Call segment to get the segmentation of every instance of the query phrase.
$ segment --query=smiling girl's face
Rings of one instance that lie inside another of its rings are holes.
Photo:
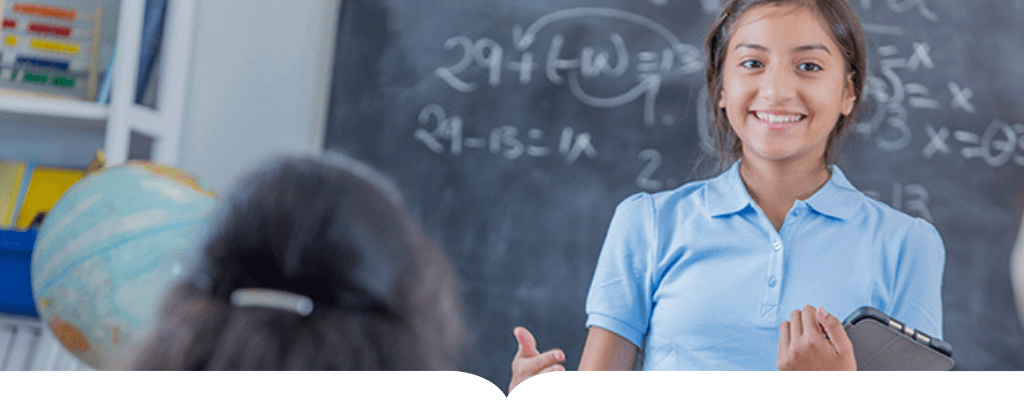
[[[764,5],[748,9],[736,22],[726,53],[722,71],[723,85],[719,107],[724,109],[729,122],[742,143],[742,157],[746,162],[824,162],[825,151],[830,134],[841,115],[849,115],[853,108],[855,99],[852,79],[841,51],[830,35],[822,18],[806,7]]]

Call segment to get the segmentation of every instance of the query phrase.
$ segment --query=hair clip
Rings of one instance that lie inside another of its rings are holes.
[[[256,288],[242,288],[232,292],[230,299],[233,306],[238,307],[262,307],[290,311],[294,312],[302,316],[307,316],[313,311],[313,302],[309,297],[289,292],[274,289]]]

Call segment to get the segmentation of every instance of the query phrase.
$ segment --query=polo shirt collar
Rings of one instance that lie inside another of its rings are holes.
[[[712,216],[720,216],[739,212],[748,206],[753,202],[742,181],[740,176],[738,167],[740,162],[737,161],[725,172],[709,180],[706,187],[705,198],[705,206]]]
[[[811,208],[821,214],[844,220],[852,217],[861,206],[863,201],[863,196],[852,184],[838,166],[831,165],[831,177],[827,183],[806,201]]]
[[[805,201],[810,208],[821,214],[843,220],[852,217],[863,201],[862,195],[848,180],[838,166],[830,166],[831,176],[828,182],[812,196]],[[739,160],[725,172],[709,180],[706,187],[705,198],[705,205],[711,216],[720,216],[739,212],[752,205],[753,201],[746,189],[739,174]]]

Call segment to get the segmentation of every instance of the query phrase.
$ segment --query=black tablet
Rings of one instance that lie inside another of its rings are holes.
[[[935,338],[916,330],[900,321],[892,318],[879,310],[869,306],[864,306],[853,311],[842,323],[853,345],[858,370],[869,371],[943,371],[950,370],[954,364],[951,345],[943,340]]]

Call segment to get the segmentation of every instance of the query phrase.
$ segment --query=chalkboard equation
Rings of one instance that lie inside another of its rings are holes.
[[[931,47],[926,41],[914,42],[909,55],[901,56],[898,46],[889,44],[878,47],[877,52],[882,58],[879,64],[881,76],[869,76],[865,97],[878,102],[873,113],[866,113],[867,120],[857,125],[856,132],[874,137],[878,148],[885,151],[898,151],[908,148],[915,137],[908,123],[911,110],[950,112],[976,116],[978,111],[973,102],[974,94],[971,88],[962,86],[954,81],[948,81],[947,89],[933,93],[923,84],[903,81],[901,74],[928,70],[934,68],[935,64],[929,54]],[[967,159],[980,159],[992,167],[1000,167],[1012,161],[1019,166],[1024,166],[1024,139],[1019,138],[1024,132],[1024,123],[1011,125],[997,118],[982,132],[958,130],[950,131],[947,127],[925,124],[923,131],[929,140],[921,152],[924,158],[930,159],[940,155],[959,155]],[[884,133],[885,126],[893,129],[895,133]],[[959,152],[954,150],[955,145],[961,145]]]
[[[419,141],[436,154],[449,153],[453,156],[459,156],[468,150],[479,149],[494,155],[500,155],[509,160],[514,160],[523,156],[536,157],[545,157],[556,154],[562,156],[567,164],[572,165],[581,155],[592,159],[597,157],[597,152],[591,141],[593,137],[587,132],[577,133],[570,127],[563,128],[557,140],[557,147],[552,143],[547,145],[543,131],[535,128],[526,131],[525,136],[514,126],[502,126],[492,129],[487,138],[464,136],[464,120],[458,116],[451,116],[438,104],[430,104],[421,110],[418,117],[421,127],[414,130],[414,138]],[[448,141],[447,147],[443,141]]]
[[[436,68],[434,74],[458,93],[474,93],[484,84],[494,89],[506,81],[507,72],[511,72],[513,81],[527,88],[535,80],[562,86],[581,104],[594,108],[613,109],[643,99],[643,125],[655,128],[657,99],[665,79],[695,74],[703,70],[703,56],[696,46],[681,41],[672,31],[644,16],[613,8],[582,7],[561,10],[544,15],[529,24],[513,26],[508,45],[487,37],[474,39],[464,34],[448,38],[441,45],[445,51],[456,51],[457,57],[451,65]],[[598,156],[593,134],[566,126],[547,132],[538,128],[521,129],[512,125],[497,126],[476,137],[467,128],[472,122],[448,112],[437,103],[424,106],[417,116],[420,127],[414,131],[413,137],[434,153],[458,156],[473,150],[514,160],[524,157],[560,156],[568,166],[585,156],[594,160]],[[652,48],[650,39],[646,37],[642,48],[632,47],[622,34],[610,30],[603,38],[607,43],[578,47],[578,53],[570,53],[566,47],[566,37],[556,31],[560,23],[581,19],[614,20],[631,24],[648,31],[661,48]],[[642,165],[634,181],[642,190],[659,190],[676,185],[676,180],[660,181],[653,177],[662,162],[662,156],[656,149],[647,148],[638,155]],[[588,90],[587,84],[596,84],[603,79],[622,85],[621,79],[633,79],[634,84],[616,94],[604,95]],[[538,36],[543,31],[553,31],[545,53],[539,58],[533,48],[539,43]],[[662,125],[671,125],[677,120],[669,114],[660,119]]]
[[[533,81],[535,71],[542,71],[544,80],[556,85],[566,85],[571,93],[580,103],[597,108],[613,108],[644,98],[644,124],[648,127],[655,126],[655,104],[664,78],[699,73],[703,68],[702,53],[697,47],[683,42],[670,30],[644,16],[612,8],[574,8],[557,11],[543,16],[524,28],[518,24],[514,27],[511,38],[513,47],[505,48],[494,39],[482,38],[475,40],[462,35],[447,39],[443,45],[446,50],[458,49],[461,57],[451,66],[437,68],[435,74],[456,90],[466,94],[477,90],[478,82],[464,77],[464,72],[474,65],[486,69],[487,84],[494,88],[502,83],[504,70],[516,72],[519,84],[528,85]],[[654,50],[646,49],[632,54],[626,40],[621,34],[613,32],[607,34],[608,44],[582,47],[578,54],[568,55],[563,48],[566,40],[564,35],[556,34],[551,38],[546,57],[539,61],[530,48],[536,44],[537,36],[542,30],[554,30],[558,22],[594,18],[624,21],[643,27],[665,43],[661,49]],[[636,85],[616,95],[600,96],[587,90],[583,83],[583,79],[621,78],[632,72],[631,67],[636,73]],[[518,53],[517,59],[505,54],[505,49]]]
[[[980,160],[995,169],[1012,162],[1018,166],[1024,166],[1024,124],[1010,124],[1000,119],[994,119],[985,130],[955,130],[945,126],[924,123],[921,130],[912,130],[910,124],[911,111],[929,111],[958,116],[978,115],[974,90],[955,81],[945,81],[945,87],[934,91],[923,84],[903,79],[910,76],[933,77],[936,63],[931,56],[932,46],[925,40],[914,40],[909,48],[901,48],[891,42],[907,36],[901,27],[872,24],[864,24],[875,44],[882,44],[875,49],[877,73],[868,77],[864,98],[875,103],[873,112],[864,113],[865,120],[855,126],[856,132],[872,138],[879,149],[892,152],[907,149],[914,140],[915,135],[927,137],[927,143],[921,150],[922,158],[939,160],[945,155],[958,155],[970,160]],[[929,9],[925,0],[887,0],[890,11],[901,13],[916,10],[938,29],[942,24],[939,15]],[[861,0],[859,5],[866,10],[871,10],[873,0]]]

